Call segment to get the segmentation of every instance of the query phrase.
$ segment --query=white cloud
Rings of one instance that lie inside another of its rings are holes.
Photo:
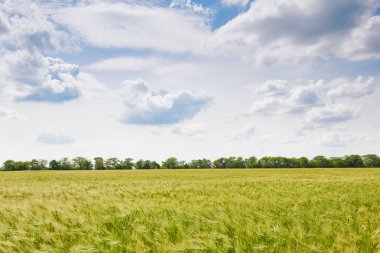
[[[5,107],[0,107],[0,119],[10,119],[23,120],[26,118],[16,110],[12,109],[4,108]]]
[[[377,5],[373,0],[358,0],[336,1],[323,0],[319,1],[277,0],[255,0],[248,11],[238,16],[216,31],[213,41],[218,47],[220,53],[230,55],[242,55],[246,58],[250,58],[259,65],[265,65],[277,63],[287,64],[292,63],[301,64],[319,59],[327,59],[333,57],[352,59],[349,53],[342,52],[343,46],[352,36],[353,31],[358,28],[365,38],[371,37],[369,44],[365,44],[362,48],[371,51],[366,54],[370,58],[376,58],[378,54],[378,35],[377,18],[371,17]],[[366,29],[360,27],[369,22]],[[346,49],[352,47],[353,43],[349,43]]]
[[[48,53],[52,53],[76,50],[78,47],[78,40],[49,20],[49,15],[39,5],[34,2],[21,0],[17,1],[5,0],[0,5],[0,31],[6,31],[0,35],[0,45],[7,46],[16,47],[20,49]]]
[[[223,4],[227,6],[237,6],[244,7],[248,5],[250,1],[248,0],[222,0],[222,4]]]
[[[321,122],[324,120],[327,122],[331,120],[331,122],[348,120],[355,117],[358,108],[351,107],[344,104],[339,104],[336,100],[340,98],[346,98],[351,99],[363,97],[372,94],[375,89],[375,80],[372,76],[365,79],[360,75],[357,79],[353,80],[343,77],[334,80],[330,82],[326,82],[322,80],[316,81],[309,81],[307,85],[289,85],[287,81],[281,80],[271,80],[267,81],[256,89],[256,97],[259,98],[250,108],[249,113],[253,114],[270,115],[277,115],[282,114],[286,115],[293,114],[304,114],[309,122],[317,121]],[[259,99],[263,96],[266,96],[262,99]]]
[[[171,4],[170,5],[171,8],[176,8],[181,9],[195,13],[207,16],[212,14],[212,11],[208,8],[206,8],[201,4],[194,3],[192,0],[172,0]]]
[[[380,59],[380,16],[373,16],[361,25],[356,28],[352,31],[350,36],[347,41],[346,40],[342,47],[343,48],[342,57],[354,60],[359,60]]]
[[[277,113],[281,108],[281,103],[279,99],[278,98],[270,97],[265,97],[265,98],[261,100],[254,103],[251,107],[249,111],[249,113],[259,113],[265,115],[269,115]]]
[[[287,93],[290,87],[289,86],[287,81],[285,80],[280,80],[276,79],[278,80],[269,80],[264,83],[261,85],[256,89],[256,93],[264,95],[274,96],[275,95],[283,95]]]
[[[207,24],[208,20],[201,16],[179,11],[172,8],[166,8],[159,6],[145,5],[122,3],[92,3],[94,4],[60,9],[53,15],[54,20],[68,27],[70,31],[74,33],[90,46],[105,48],[118,48],[149,49],[177,53],[190,52],[195,53],[200,51],[204,46],[204,40],[209,36],[210,30]]]
[[[357,113],[357,109],[354,107],[341,104],[332,104],[322,107],[318,107],[310,109],[305,115],[305,120],[306,124],[309,124],[315,127],[333,125],[331,124],[347,121],[353,119]]]
[[[364,78],[360,76],[353,80],[344,77],[338,78],[330,82],[322,80],[316,81],[310,81],[305,85],[296,84],[290,85],[286,80],[270,80],[265,82],[256,89],[255,94],[256,100],[248,111],[248,115],[262,115],[267,117],[277,115],[291,116],[302,126],[298,131],[302,135],[304,130],[312,130],[318,128],[328,128],[344,122],[352,120],[358,117],[361,107],[357,102],[353,104],[352,100],[373,94],[375,90],[375,79],[372,77]]]
[[[127,110],[123,116],[122,121],[128,124],[144,124],[149,125],[172,124],[180,122],[192,118],[211,103],[211,97],[204,95],[200,95],[193,92],[186,91],[182,91],[174,93],[170,93],[164,90],[161,90],[157,92],[150,91],[146,83],[143,80],[139,79],[134,81],[127,81],[123,83],[126,87],[125,96],[123,97]]]
[[[264,96],[264,98],[255,102],[249,111],[249,113],[257,113],[265,115],[284,114],[297,114],[305,112],[311,108],[322,104],[319,97],[315,90],[316,86],[312,85],[300,86],[290,86],[287,81],[283,80],[268,80],[264,84],[259,86],[256,90],[257,97],[261,97]]]
[[[329,84],[331,86],[335,88],[333,88],[327,92],[327,96],[335,98],[338,97],[342,97],[359,98],[373,93],[375,89],[375,86],[374,77],[370,77],[366,80],[361,76],[360,75],[357,79],[352,81],[347,78],[340,78],[333,81]]]
[[[56,145],[63,145],[70,144],[74,143],[74,140],[71,138],[67,136],[60,134],[43,133],[37,136],[36,142],[43,144]]]
[[[172,129],[172,133],[180,135],[191,136],[195,136],[200,135],[205,133],[209,127],[209,125],[205,123],[200,123],[196,124],[185,124],[178,126],[176,126]]]
[[[0,65],[3,69],[0,73],[0,82],[6,85],[17,101],[27,101],[50,102],[58,103],[78,98],[80,94],[78,86],[78,81],[79,67],[74,64],[68,64],[58,58],[45,57],[38,53],[31,53],[19,50],[19,51],[6,53],[0,61]]]

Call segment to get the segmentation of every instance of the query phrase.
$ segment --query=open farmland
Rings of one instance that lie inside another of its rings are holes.
[[[0,172],[0,252],[279,252],[380,252],[380,169],[310,169],[232,170],[151,170],[129,171],[50,171]]]

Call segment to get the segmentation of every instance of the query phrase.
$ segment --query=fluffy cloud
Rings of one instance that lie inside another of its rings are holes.
[[[73,143],[74,141],[73,139],[67,136],[60,134],[43,133],[37,136],[36,142],[44,144],[55,145],[64,145]]]
[[[58,25],[52,22],[49,12],[44,5],[28,1],[13,1],[5,0],[0,5],[0,51],[2,55],[0,62],[0,88],[8,92],[18,101],[28,101],[51,102],[57,103],[74,99],[79,97],[80,92],[77,86],[78,82],[79,66],[66,63],[58,58],[46,57],[47,54],[54,54],[65,51],[72,51],[78,48],[78,41],[70,34]]]
[[[255,0],[248,11],[238,16],[219,29],[214,37],[215,43],[219,46],[220,52],[234,54],[238,52],[252,58],[258,64],[271,64],[279,62],[286,63],[292,62],[301,63],[315,59],[324,59],[330,57],[340,57],[348,59],[352,59],[354,52],[343,52],[343,48],[351,48],[353,43],[357,45],[355,51],[363,49],[371,52],[366,53],[367,58],[376,58],[379,49],[378,44],[379,33],[377,23],[379,18],[371,16],[377,7],[376,1],[370,0],[357,0],[335,1],[323,0],[319,1],[277,0]],[[357,38],[357,42],[347,42],[353,40],[350,38]],[[345,47],[345,43],[350,43]]]
[[[374,16],[370,18],[360,26],[356,28],[351,32],[351,36],[349,38],[343,45],[343,52],[341,53],[343,57],[355,60],[380,59],[380,16]]]
[[[280,80],[276,79],[278,80],[269,80],[264,83],[258,87],[255,92],[261,95],[267,95],[271,96],[278,95],[284,95],[288,92],[289,88],[288,82],[285,80]]]
[[[200,4],[195,3],[191,0],[172,0],[171,4],[170,5],[171,8],[176,8],[186,10],[195,13],[203,15],[209,15],[213,12],[209,9],[204,7]]]
[[[17,110],[5,108],[4,107],[0,107],[0,119],[15,119],[20,120],[24,119],[24,116],[20,114]]]
[[[355,80],[351,81],[350,79],[346,78],[340,78],[333,81],[329,84],[329,86],[334,87],[327,92],[327,95],[331,97],[342,97],[359,98],[373,93],[375,89],[375,81],[374,77],[370,77],[366,80],[361,76],[360,76]]]
[[[249,111],[249,113],[257,113],[265,115],[269,115],[277,113],[279,111],[280,107],[281,100],[277,98],[271,97],[267,97],[263,99],[254,103],[251,107]]]
[[[195,53],[200,51],[204,46],[204,41],[209,34],[210,30],[207,19],[202,16],[180,11],[173,8],[165,8],[161,6],[156,6],[132,3],[103,3],[101,2],[92,4],[60,9],[53,16],[54,20],[66,26],[86,43],[91,46],[105,48],[118,48],[149,49],[177,53],[190,52]]]
[[[330,126],[335,124],[353,119],[357,116],[360,108],[356,105],[355,106],[347,105],[347,99],[355,99],[370,95],[375,91],[375,79],[372,77],[364,78],[360,75],[357,79],[353,80],[344,77],[328,82],[322,80],[316,81],[309,81],[307,85],[289,85],[287,81],[283,80],[269,80],[257,88],[255,93],[258,100],[250,107],[249,114],[272,115],[303,115],[303,129],[311,129]],[[341,101],[342,97],[346,99]]]
[[[204,95],[199,95],[195,93],[186,91],[181,91],[176,93],[172,93],[162,90],[155,92],[149,90],[147,85],[143,80],[139,79],[135,81],[128,81],[124,83],[127,86],[124,98],[124,103],[128,109],[123,116],[122,121],[128,124],[144,124],[148,125],[171,124],[177,123],[187,119],[191,119],[203,109],[211,103],[211,97]]]
[[[243,7],[248,5],[250,1],[248,0],[222,0],[222,4],[228,6],[238,6]]]
[[[354,118],[355,114],[355,107],[345,105],[341,104],[330,104],[332,105],[327,105],[323,107],[318,107],[310,109],[305,115],[305,122],[314,126],[322,126],[334,124],[334,123],[346,121]]]
[[[0,40],[0,45],[7,47],[16,48],[47,53],[54,53],[64,51],[70,51],[75,50],[78,46],[78,40],[49,20],[50,18],[44,9],[39,5],[34,2],[28,1],[17,1],[5,0],[0,5],[0,29],[1,33]]]
[[[0,66],[2,66],[2,70],[0,73],[0,82],[11,87],[14,96],[17,101],[28,101],[51,102],[57,103],[67,101],[78,98],[80,94],[78,86],[78,82],[79,67],[73,64],[69,64],[57,58],[45,57],[37,53],[30,53],[26,51],[8,52],[0,62]]]
[[[313,107],[321,104],[320,98],[313,87],[309,86],[300,86],[292,87],[288,85],[287,81],[283,80],[269,80],[255,90],[258,98],[264,96],[264,98],[255,102],[252,106],[249,112],[252,113],[257,113],[265,115],[284,114],[297,114],[302,113]]]

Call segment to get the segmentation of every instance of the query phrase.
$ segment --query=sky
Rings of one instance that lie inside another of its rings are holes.
[[[64,157],[110,157],[161,160],[174,156],[184,160],[203,158],[214,159],[224,156],[261,156],[313,157],[317,155],[340,156],[351,154],[380,154],[380,1],[376,0],[163,0],[98,0],[46,1],[0,0],[0,160],[57,159]]]

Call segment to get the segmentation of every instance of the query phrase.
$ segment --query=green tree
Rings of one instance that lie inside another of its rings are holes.
[[[302,157],[298,158],[298,159],[300,167],[301,168],[308,168],[309,166],[309,159],[306,157]]]
[[[241,157],[228,157],[226,160],[226,168],[246,168],[246,164],[244,159]]]
[[[365,168],[366,167],[371,168],[380,167],[380,157],[375,154],[367,154],[362,156],[362,160]]]
[[[120,163],[121,167],[121,169],[133,169],[134,165],[133,160],[132,158],[125,158],[124,161],[123,161]]]
[[[169,169],[176,169],[180,168],[180,165],[177,158],[173,157],[171,157],[162,162],[162,168]]]
[[[199,159],[195,160],[192,160],[189,164],[189,168],[202,169],[211,168],[212,166],[212,162],[210,160],[206,159]]]
[[[245,164],[246,162],[246,167],[249,168],[259,168],[260,166],[260,165],[257,158],[255,157],[248,157],[250,158],[246,159]]]
[[[8,160],[4,162],[2,168],[3,170],[7,171],[11,171],[15,170],[15,161],[11,160]]]
[[[341,168],[345,167],[345,163],[343,159],[340,157],[332,157],[330,158],[331,166],[331,167],[336,168]]]
[[[346,155],[343,159],[345,167],[352,168],[357,168],[364,167],[364,164],[361,156],[359,155]]]
[[[316,156],[309,163],[311,167],[316,168],[331,168],[332,166],[332,165],[329,159],[328,159],[324,156]]]
[[[10,171],[14,171],[29,170],[30,168],[30,162],[24,161],[18,161],[8,160],[3,163],[3,170]]]
[[[104,163],[104,159],[101,157],[98,157],[94,158],[94,169],[97,170],[105,170],[106,168],[106,167]]]
[[[121,163],[119,159],[117,158],[110,158],[105,161],[105,166],[107,170],[109,170],[120,169],[121,165]]]
[[[44,160],[40,160],[34,159],[33,160],[29,162],[30,169],[33,170],[46,170],[48,165],[48,161]]]
[[[72,164],[74,169],[79,170],[89,170],[93,169],[93,165],[91,161],[83,157],[77,157],[73,159]]]
[[[62,170],[61,166],[59,162],[55,160],[51,160],[49,163],[49,170]]]
[[[138,160],[135,164],[135,168],[138,169],[159,169],[160,167],[160,166],[157,162],[148,160],[143,160],[142,159]]]
[[[60,169],[61,170],[72,170],[74,169],[73,165],[69,159],[65,157],[58,161]]]
[[[223,157],[221,158],[220,158],[214,161],[213,163],[213,167],[216,168],[227,168],[227,159]]]

